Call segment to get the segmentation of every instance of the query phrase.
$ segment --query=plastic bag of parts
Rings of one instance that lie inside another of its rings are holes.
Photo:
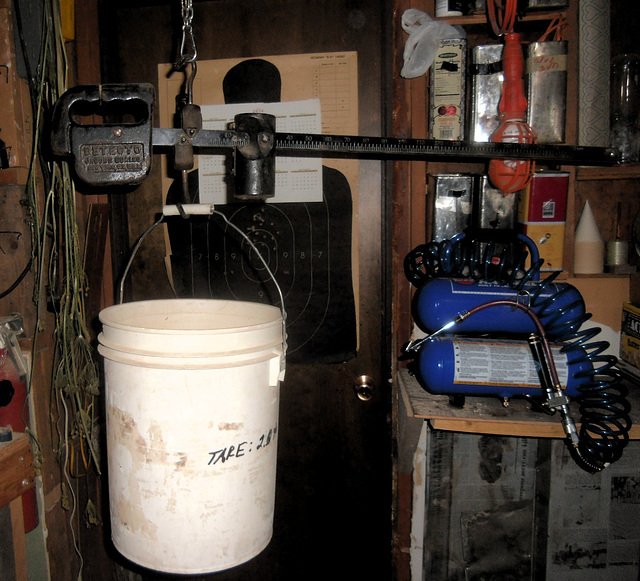
[[[446,38],[463,38],[467,36],[460,26],[453,26],[443,21],[435,21],[426,13],[416,9],[408,9],[402,15],[402,28],[410,35],[405,44],[403,56],[404,64],[400,74],[405,78],[414,78],[425,74],[434,62],[440,39]]]

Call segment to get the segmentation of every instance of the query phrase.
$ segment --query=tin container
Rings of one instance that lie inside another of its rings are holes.
[[[450,140],[464,140],[464,128],[466,93],[466,53],[467,41],[463,38],[445,38],[440,40],[439,45],[434,62],[431,68],[430,83],[430,134],[433,139]]]
[[[482,256],[490,259],[493,264],[498,263],[502,254],[509,246],[513,252],[517,221],[517,194],[506,194],[492,186],[487,175],[478,175],[477,180],[477,187],[475,188],[474,203],[472,214],[472,226],[482,238],[481,248]],[[488,242],[492,242],[492,252],[491,257],[486,257]]]
[[[488,142],[491,135],[499,125],[499,104],[502,92],[503,75],[502,60],[503,45],[498,43],[493,45],[479,45],[473,48],[471,57],[472,61],[470,70],[472,87],[471,92],[470,140],[476,142]]]
[[[527,94],[528,101],[527,122],[537,133],[537,143],[562,143],[565,139],[566,99],[567,85],[567,41],[546,41],[544,42],[534,42],[528,45],[526,68]]]
[[[550,271],[563,270],[564,241],[567,209],[567,198],[569,179],[569,172],[549,171],[535,173],[528,186],[519,192],[518,221],[523,233],[532,239],[537,245],[540,255],[544,260],[541,271]]]
[[[462,9],[464,4],[463,0],[436,0],[435,15],[438,18],[452,16],[458,16],[463,14]]]
[[[436,241],[451,239],[454,235],[464,232],[470,224],[473,205],[474,178],[470,175],[458,173],[450,174],[435,174],[430,177],[430,185],[433,196],[433,230],[432,239]]]
[[[488,176],[482,174],[479,178],[478,194],[476,198],[474,213],[475,215],[474,222],[477,227],[484,230],[502,230],[515,229],[517,222],[517,194],[509,194],[505,195],[502,191],[493,187],[490,182]]]

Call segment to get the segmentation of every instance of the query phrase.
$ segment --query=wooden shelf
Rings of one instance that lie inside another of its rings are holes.
[[[23,433],[13,433],[13,441],[0,443],[0,507],[9,503],[35,486],[35,474],[29,437]]]
[[[608,167],[603,167],[581,166],[576,168],[575,179],[579,181],[604,180],[636,179],[640,178],[640,164],[631,164],[627,165],[620,165]]]
[[[487,24],[487,16],[483,13],[459,16],[454,16],[442,18],[434,18],[435,20],[444,21],[452,25],[458,25],[462,26],[471,25],[482,25]],[[546,21],[550,21],[559,16],[564,15],[566,11],[561,9],[555,10],[530,11],[523,18],[518,18],[518,22]]]
[[[508,407],[504,407],[498,398],[480,397],[466,397],[464,408],[457,408],[450,405],[448,396],[439,396],[428,393],[406,369],[400,369],[397,375],[397,379],[401,394],[408,413],[412,417],[428,420],[432,428],[437,430],[522,437],[553,438],[565,438],[559,416],[549,416],[543,413],[532,411],[526,401],[518,399],[511,399]],[[636,388],[630,391],[633,425],[629,435],[631,439],[640,439],[640,395]],[[571,403],[572,416],[577,420],[580,416],[576,404]]]

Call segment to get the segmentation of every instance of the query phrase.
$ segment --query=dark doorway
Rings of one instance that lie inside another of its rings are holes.
[[[382,161],[360,161],[357,176],[357,189],[349,209],[353,214],[352,228],[332,228],[327,242],[349,255],[352,301],[340,305],[354,316],[349,326],[354,335],[346,337],[340,327],[325,329],[324,341],[287,363],[286,378],[281,388],[276,505],[273,539],[265,551],[247,563],[209,577],[224,580],[391,579],[391,460],[389,363],[386,348],[384,245],[385,176]],[[360,135],[384,135],[385,98],[385,30],[392,17],[384,0],[330,0],[322,2],[224,0],[194,3],[194,27],[199,60],[348,51],[357,51],[359,128]],[[179,2],[109,2],[102,13],[103,82],[149,82],[158,85],[158,64],[175,60],[176,40],[180,30]],[[111,196],[116,271],[139,235],[150,225],[163,203],[160,167],[155,161],[151,176],[132,194]],[[165,271],[165,237],[159,231],[145,241],[130,271],[127,300],[173,297]],[[357,396],[354,385],[361,376],[368,376],[373,384],[373,397],[365,402]],[[138,571],[144,579],[166,578],[153,572]],[[324,349],[333,340],[341,349]],[[327,183],[336,184],[333,176],[328,176]]]

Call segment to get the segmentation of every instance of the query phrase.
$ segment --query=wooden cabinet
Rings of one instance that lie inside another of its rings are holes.
[[[574,231],[585,202],[589,201],[604,242],[614,240],[617,233],[630,243],[630,264],[638,265],[638,257],[632,242],[633,221],[640,210],[640,166],[595,167],[561,167],[570,174],[564,253],[564,270],[561,276],[592,292],[588,294],[603,300],[604,306],[595,301],[586,308],[594,313],[594,320],[604,316],[618,332],[623,300],[640,300],[640,287],[638,275],[603,274],[595,276],[575,275],[573,269]],[[416,381],[406,371],[404,363],[395,360],[395,437],[398,451],[397,474],[396,521],[395,525],[397,554],[402,555],[406,548],[407,516],[411,503],[410,475],[406,473],[408,457],[415,449],[416,431],[423,420],[428,419],[433,430],[552,438],[564,437],[555,420],[547,421],[527,416],[528,410],[515,405],[509,411],[496,402],[496,407],[481,405],[468,413],[452,411],[441,401],[434,401],[411,381]],[[392,272],[392,354],[400,354],[402,345],[411,338],[413,323],[411,309],[412,287],[404,275],[403,260],[414,247],[430,240],[428,174],[458,172],[486,173],[486,165],[481,163],[468,164],[453,159],[449,162],[396,162],[393,169]],[[401,16],[407,8],[415,8],[434,15],[433,0],[396,0],[394,29],[393,118],[393,134],[398,137],[415,138],[430,138],[428,127],[429,75],[405,80],[400,74],[407,35],[400,26]],[[568,20],[567,93],[565,144],[576,145],[578,138],[578,0],[570,0],[568,7],[561,11]],[[498,42],[484,16],[452,17],[447,22],[464,25],[470,47],[481,43]],[[525,42],[538,39],[556,12],[529,13],[516,27]],[[407,567],[401,556],[398,560],[399,580]],[[640,435],[636,429],[629,437],[636,440]],[[616,225],[619,205],[621,220]]]

